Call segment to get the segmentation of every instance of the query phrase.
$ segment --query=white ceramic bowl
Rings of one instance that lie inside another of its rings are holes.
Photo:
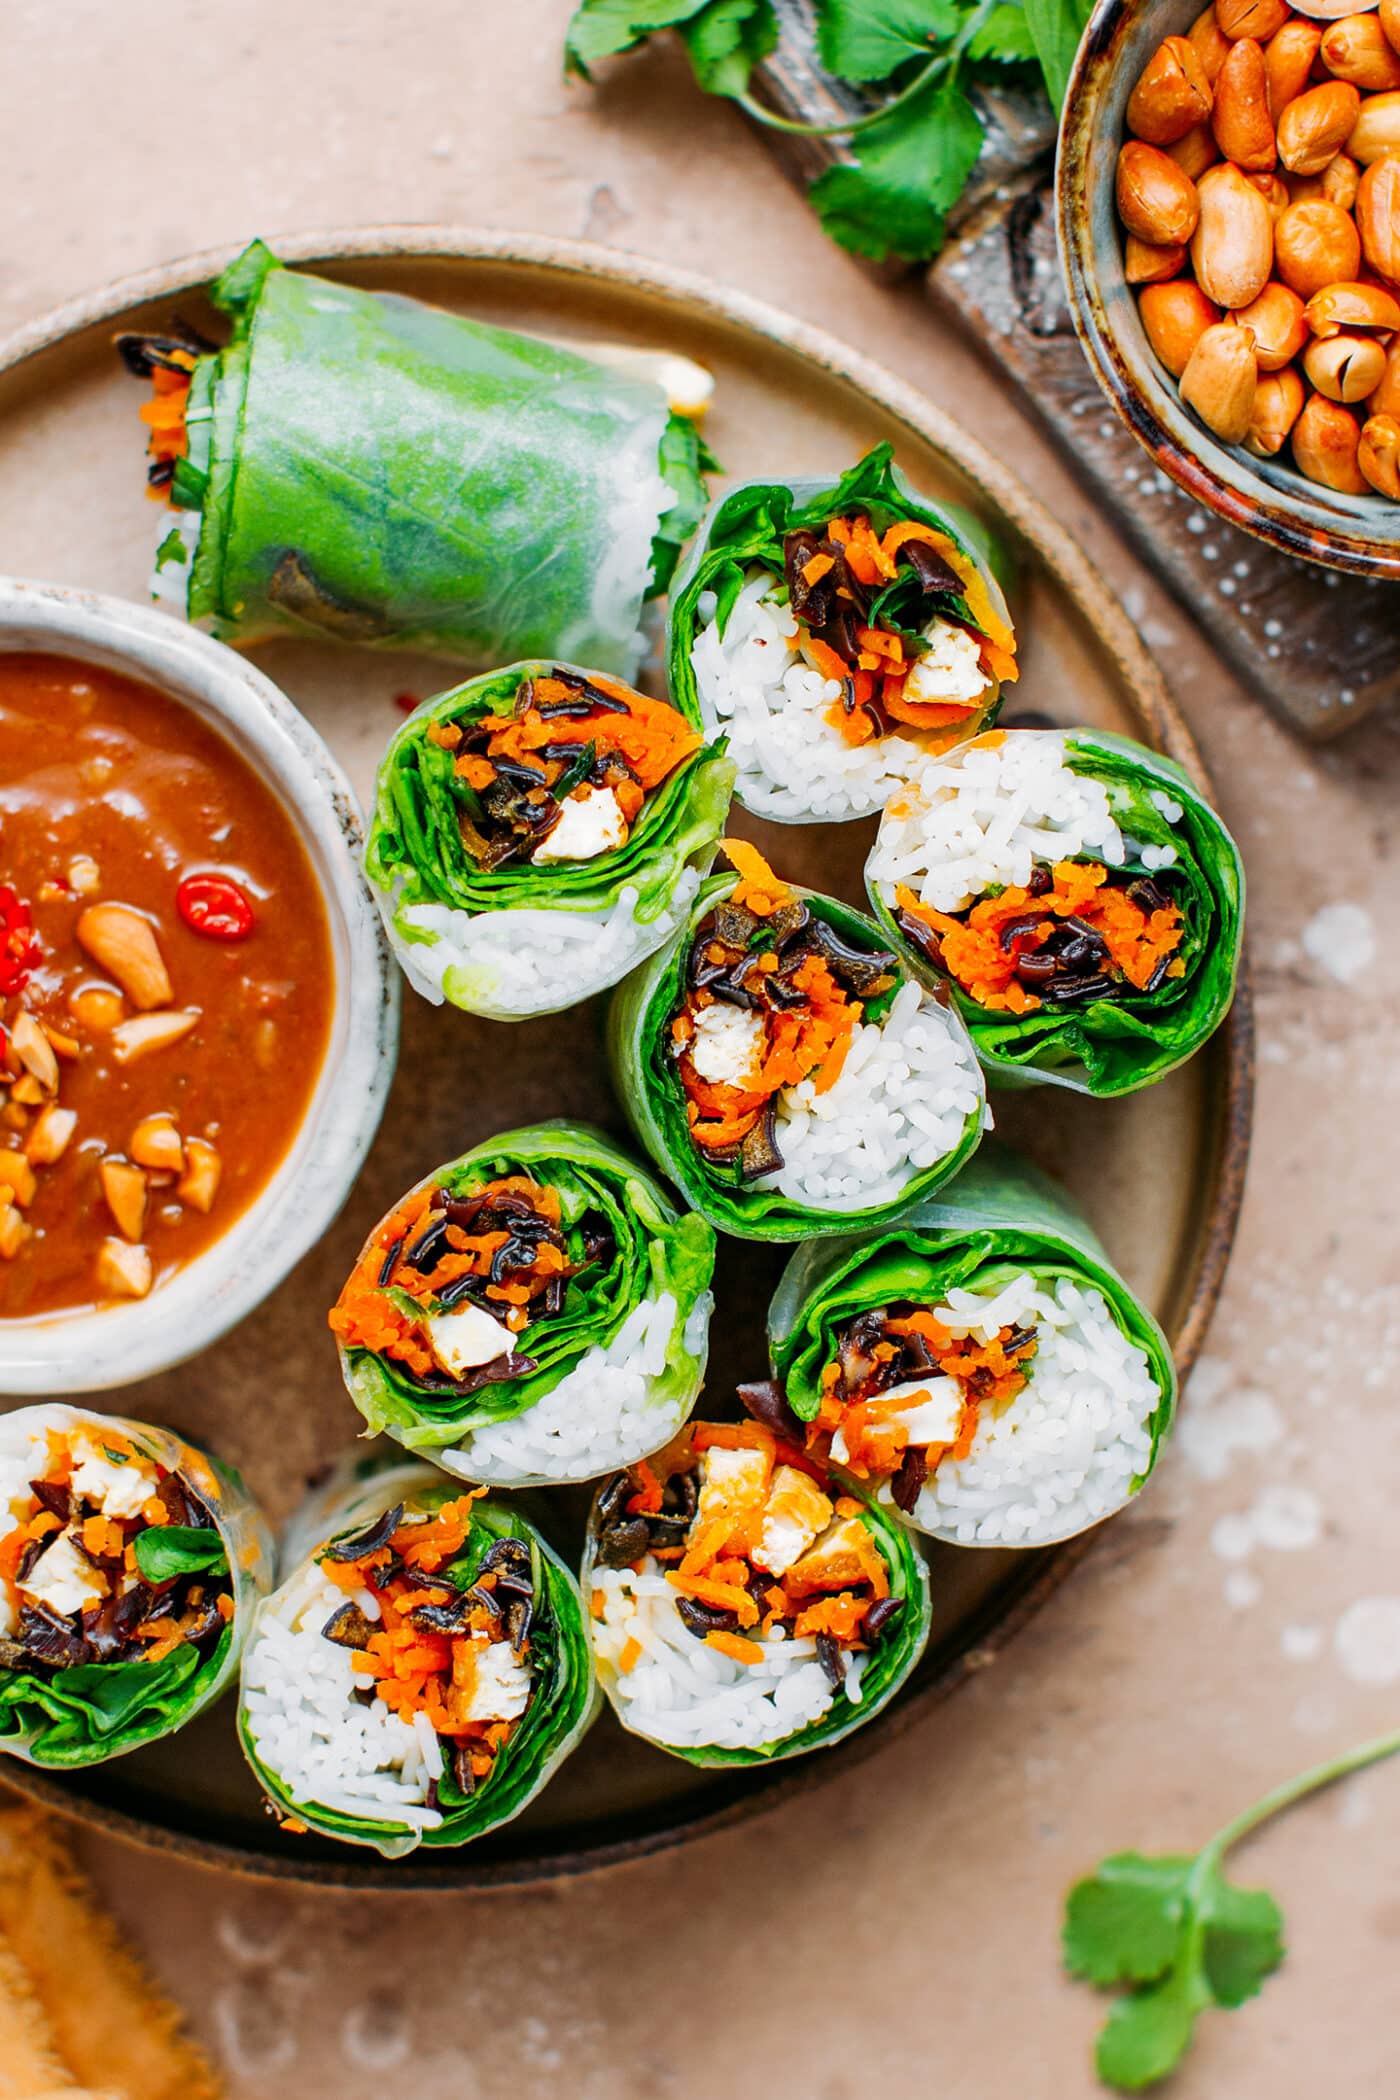
[[[142,1302],[0,1322],[0,1395],[75,1393],[114,1387],[157,1373],[207,1347],[261,1302],[328,1227],[348,1195],[380,1121],[397,1056],[399,980],[359,866],[362,839],[360,817],[350,786],[318,735],[270,680],[233,651],[155,610],[66,587],[0,578],[0,652],[36,651],[73,657],[143,680],[183,705],[226,738],[276,793],[302,842],[321,889],[332,942],[335,1010],[323,1066],[299,1134],[271,1181],[228,1231]]]

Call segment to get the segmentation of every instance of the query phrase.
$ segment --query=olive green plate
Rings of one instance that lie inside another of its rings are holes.
[[[1013,540],[1023,567],[1014,598],[1025,672],[1008,706],[1115,728],[1166,750],[1200,776],[1197,751],[1129,620],[1070,538],[1008,471],[912,389],[819,332],[751,300],[659,266],[582,245],[450,229],[403,228],[280,240],[282,255],[364,284],[418,295],[499,323],[566,337],[663,345],[703,360],[719,381],[708,436],[733,476],[839,469],[874,441],[890,437],[916,483],[973,505]],[[282,1835],[263,1811],[237,1752],[229,1703],[169,1742],[86,1774],[60,1779],[7,1760],[4,1777],[39,1800],[110,1831],[235,1871],[364,1888],[526,1884],[635,1857],[766,1809],[915,1725],[936,1733],[938,1704],[1024,1624],[1085,1551],[1085,1540],[1028,1555],[934,1547],[935,1624],[929,1654],[902,1699],[842,1749],[765,1773],[701,1773],[624,1735],[608,1715],[528,1814],[472,1848],[382,1863],[375,1854]],[[324,1318],[369,1227],[435,1163],[500,1128],[563,1113],[622,1129],[599,1049],[599,1011],[587,1008],[508,1029],[407,997],[399,1071],[379,1140],[342,1219],[261,1310],[196,1362],[120,1394],[122,1411],[172,1423],[240,1466],[276,1521],[287,1514],[309,1476],[356,1432]],[[121,372],[108,344],[117,328],[159,328],[177,314],[212,326],[199,289],[229,257],[220,251],[112,286],[0,345],[0,571],[144,597],[157,513],[142,496],[141,390]],[[1230,1024],[1189,1067],[1143,1095],[1103,1105],[1056,1090],[999,1099],[997,1126],[1072,1185],[1121,1267],[1163,1320],[1184,1371],[1195,1357],[1224,1273],[1244,1180],[1251,1102],[1250,1005],[1243,988]],[[278,644],[257,659],[323,731],[365,795],[404,691],[422,697],[450,680],[424,661]],[[764,1374],[763,1316],[784,1250],[726,1242],[721,1251],[709,1406],[727,1406],[735,1381]],[[739,818],[791,878],[856,900],[872,827],[770,828]],[[578,1542],[583,1495],[557,1496],[564,1544]]]

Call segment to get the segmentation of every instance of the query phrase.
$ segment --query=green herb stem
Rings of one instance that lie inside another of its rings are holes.
[[[916,98],[924,89],[945,75],[954,76],[966,50],[1000,0],[980,0],[948,49],[935,55],[895,96],[857,118],[814,124],[787,118],[759,103],[746,92],[732,97],[755,122],[788,135],[816,138],[856,136],[894,116]]]
[[[1341,1755],[1316,1766],[1277,1787],[1221,1828],[1202,1850],[1216,1861],[1260,1826],[1314,1793],[1353,1773],[1400,1753],[1400,1731],[1395,1731],[1362,1744]]]

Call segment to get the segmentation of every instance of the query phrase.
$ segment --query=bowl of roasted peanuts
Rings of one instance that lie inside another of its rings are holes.
[[[1057,175],[1058,230],[1075,325],[1101,387],[1161,469],[1220,516],[1299,557],[1355,573],[1400,580],[1400,0],[1359,7],[1350,0],[1187,0],[1100,0],[1089,23],[1066,98]]]

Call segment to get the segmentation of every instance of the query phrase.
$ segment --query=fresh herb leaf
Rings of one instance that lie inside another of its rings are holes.
[[[862,134],[858,163],[830,168],[814,185],[809,196],[827,232],[844,247],[878,261],[892,255],[911,262],[926,258],[941,246],[946,215],[961,193],[982,146],[982,125],[966,96],[956,86],[932,85],[882,123]]]
[[[825,0],[818,19],[818,47],[823,64],[834,76],[856,85],[883,81],[913,57],[930,58],[935,45],[955,34],[963,15],[955,0]]]
[[[137,1568],[147,1582],[160,1583],[182,1575],[227,1570],[227,1556],[219,1531],[210,1528],[164,1525],[150,1528],[137,1534],[134,1545]]]
[[[1052,104],[1057,112],[1062,108],[1070,74],[1089,11],[1082,0],[1023,0],[1023,10]]]
[[[1170,1967],[1178,1940],[1183,1895],[1194,1860],[1188,1855],[1152,1859],[1132,1852],[1106,1858],[1093,1876],[1081,1881],[1069,1894],[1063,1934],[1063,1956],[1068,1973],[1103,1987],[1119,1983],[1144,1983],[1159,1977]]]
[[[680,29],[699,85],[710,94],[737,96],[746,90],[753,67],[770,54],[777,42],[777,25],[770,0],[713,0]]]
[[[1283,1960],[1283,1917],[1276,1902],[1266,1890],[1243,1890],[1217,1876],[1210,1885],[1201,1909],[1206,1922],[1202,1953],[1205,1973],[1216,2004],[1234,2010],[1260,1991],[1264,1982]]]
[[[1189,2046],[1197,2016],[1211,2001],[1209,1990],[1194,1967],[1186,1964],[1170,1969],[1164,1978],[1116,2001],[1096,2046],[1096,2068],[1102,2081],[1121,2091],[1138,2091],[1167,2077]]]
[[[992,11],[968,44],[968,59],[975,63],[990,61],[1000,63],[1035,62],[1038,54],[1025,7],[1017,0],[1002,0]]]
[[[570,21],[565,40],[565,69],[587,79],[590,67],[600,60],[635,49],[654,32],[683,25],[709,8],[713,0],[582,0]]]

